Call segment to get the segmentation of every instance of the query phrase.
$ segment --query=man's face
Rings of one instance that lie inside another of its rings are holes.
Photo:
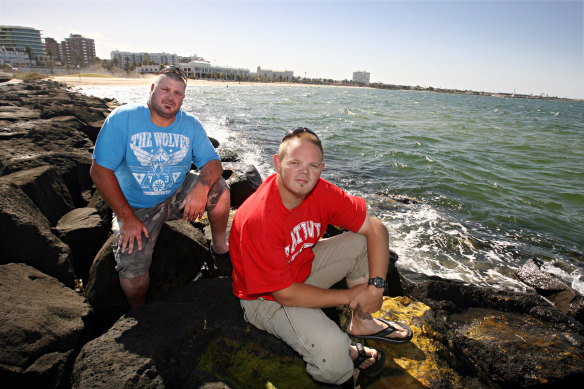
[[[185,94],[186,87],[183,83],[170,77],[164,76],[160,80],[156,85],[153,84],[150,92],[149,103],[150,109],[154,111],[154,113],[166,119],[173,118],[179,110],[182,104]]]
[[[309,142],[298,139],[293,139],[287,142],[286,147],[281,156],[277,154],[274,157],[275,168],[278,175],[278,182],[280,191],[282,195],[287,196],[291,195],[298,199],[302,199],[311,192],[316,185],[324,168],[324,164],[322,161],[322,155],[319,147]]]

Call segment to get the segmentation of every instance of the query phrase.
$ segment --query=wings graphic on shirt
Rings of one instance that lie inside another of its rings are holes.
[[[189,149],[180,149],[173,153],[169,153],[161,147],[155,152],[151,153],[131,144],[130,147],[134,153],[134,154],[142,166],[152,166],[156,172],[167,166],[171,166],[176,164],[183,160]]]

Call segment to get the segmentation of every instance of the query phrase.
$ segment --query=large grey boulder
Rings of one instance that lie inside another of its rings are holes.
[[[261,176],[255,166],[238,162],[232,162],[228,163],[223,163],[224,172],[223,175],[230,187],[231,203],[231,207],[238,207],[252,194],[256,191],[263,181]]]
[[[150,273],[151,284],[147,297],[147,302],[152,301],[189,282],[199,273],[204,262],[209,261],[210,255],[207,242],[202,232],[183,220],[167,221],[163,226],[153,253],[153,258]],[[103,245],[94,260],[90,272],[85,294],[95,313],[102,322],[111,324],[130,308],[119,284],[118,274],[115,268],[115,261],[112,249],[114,238],[112,234]]]
[[[53,234],[48,220],[31,201],[22,190],[0,179],[0,237],[0,265],[13,262],[25,263],[57,279],[71,288],[74,284],[74,274],[69,247]]]
[[[11,263],[0,266],[0,342],[0,385],[4,388],[67,388],[69,384],[69,376],[75,357],[86,340],[86,321],[90,314],[90,308],[83,297],[53,278],[27,265]]]
[[[80,389],[96,387],[107,388],[198,388],[213,382],[216,387],[249,388],[260,387],[295,388],[313,388],[317,386],[305,372],[303,360],[278,339],[244,322],[241,307],[231,291],[231,280],[227,278],[201,279],[183,286],[175,292],[159,300],[128,312],[104,334],[85,345],[76,360],[72,377],[72,387]]]
[[[15,185],[23,190],[49,221],[53,227],[62,216],[74,208],[73,200],[65,183],[54,167],[46,165],[31,169],[19,171],[3,177],[2,179]]]
[[[77,278],[82,279],[84,283],[87,283],[90,269],[94,259],[107,238],[109,230],[99,215],[95,208],[85,207],[83,208],[77,208],[64,215],[58,222],[55,229],[62,241],[70,247],[72,254],[73,264]]]
[[[525,263],[515,274],[516,277],[527,285],[534,288],[538,293],[554,304],[554,306],[564,313],[574,318],[584,324],[584,297],[563,282],[556,276],[547,272],[543,269],[544,262],[533,257]]]
[[[459,366],[469,374],[474,375],[489,386],[498,388],[539,387],[547,383],[555,387],[573,387],[584,380],[584,360],[581,355],[584,348],[584,325],[563,313],[546,300],[534,293],[502,290],[432,277],[401,270],[400,278],[405,295],[415,298],[434,308],[433,315],[442,319],[436,329],[448,345]]]

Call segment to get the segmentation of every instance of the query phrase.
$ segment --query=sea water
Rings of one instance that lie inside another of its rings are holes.
[[[547,270],[557,275],[581,294],[584,290],[584,102],[508,98],[410,91],[394,91],[365,88],[265,85],[241,85],[229,83],[217,86],[189,86],[183,108],[199,117],[208,134],[258,168],[263,178],[274,172],[272,158],[286,130],[297,127],[309,127],[320,136],[325,150],[324,178],[367,200],[369,210],[383,221],[390,233],[390,246],[399,256],[398,267],[431,275],[506,288],[524,288],[513,275],[530,257],[543,259]],[[147,101],[149,87],[84,87],[81,92],[102,97],[113,97],[122,103]]]

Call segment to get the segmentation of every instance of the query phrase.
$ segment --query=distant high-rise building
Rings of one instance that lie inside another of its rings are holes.
[[[81,35],[77,34],[70,34],[69,38],[65,38],[61,43],[62,60],[64,64],[75,65],[79,65],[83,66],[92,64],[96,60],[95,44],[93,39],[85,38]]]
[[[365,85],[369,85],[370,81],[370,73],[365,71],[356,71],[354,72],[353,73],[353,77],[352,81],[356,83],[360,83]]]
[[[25,53],[30,57],[30,61],[33,65],[37,62],[44,62],[44,48],[42,43],[40,30],[29,27],[2,25],[0,28],[0,47],[3,51]]]
[[[61,49],[59,44],[54,38],[46,37],[48,38],[44,38],[45,42],[45,50],[46,54],[49,58],[50,59],[54,61],[59,61],[61,58]]]

